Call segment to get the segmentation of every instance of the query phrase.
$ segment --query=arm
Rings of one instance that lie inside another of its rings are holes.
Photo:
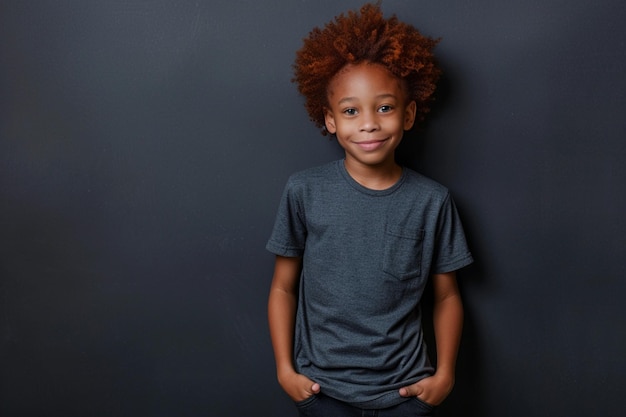
[[[432,377],[426,378],[410,386],[400,389],[400,396],[416,396],[429,404],[438,405],[448,396],[454,385],[456,360],[461,336],[463,321],[463,309],[455,272],[439,274],[433,276],[434,301],[433,310],[433,322],[435,335],[437,356],[437,368],[435,373]]]
[[[300,273],[303,259],[277,256],[275,263],[274,273],[270,290],[268,305],[268,314],[270,334],[275,357],[277,375],[279,383],[288,395],[295,401],[301,401],[320,391],[320,386],[304,376],[296,373],[293,364],[293,354],[294,332]]]

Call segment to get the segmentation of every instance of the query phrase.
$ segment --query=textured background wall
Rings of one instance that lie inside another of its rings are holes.
[[[291,172],[342,156],[335,143],[321,137],[309,122],[290,78],[294,53],[309,30],[361,1],[92,1],[3,1],[0,5],[0,416],[294,416],[294,409],[276,383],[264,309],[274,260],[264,249],[284,182]],[[477,262],[459,275],[468,313],[455,390],[439,414],[443,416],[622,416],[626,371],[626,309],[622,298],[626,291],[626,163],[626,7],[621,0],[448,1],[387,0],[382,8],[442,40],[437,52],[446,74],[431,121],[407,136],[400,156],[406,163],[450,187],[459,206]]]

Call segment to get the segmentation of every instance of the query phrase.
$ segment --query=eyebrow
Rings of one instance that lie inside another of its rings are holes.
[[[358,98],[354,97],[345,97],[338,101],[339,105],[355,101],[358,101]],[[394,94],[388,93],[387,93],[376,96],[376,99],[386,99],[388,98],[397,99],[397,98]]]

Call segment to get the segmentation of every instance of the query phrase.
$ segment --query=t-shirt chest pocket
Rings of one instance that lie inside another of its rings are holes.
[[[383,271],[391,275],[400,280],[406,280],[419,277],[421,273],[422,252],[424,235],[424,230],[420,229],[392,229],[385,232],[385,240],[383,252]]]

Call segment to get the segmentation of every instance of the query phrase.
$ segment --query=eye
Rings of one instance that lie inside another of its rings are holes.
[[[389,112],[393,110],[393,107],[390,105],[383,105],[379,107],[378,111],[382,113],[384,113]]]
[[[353,116],[357,114],[357,110],[354,108],[348,108],[344,110],[343,109],[343,113],[349,116]]]

